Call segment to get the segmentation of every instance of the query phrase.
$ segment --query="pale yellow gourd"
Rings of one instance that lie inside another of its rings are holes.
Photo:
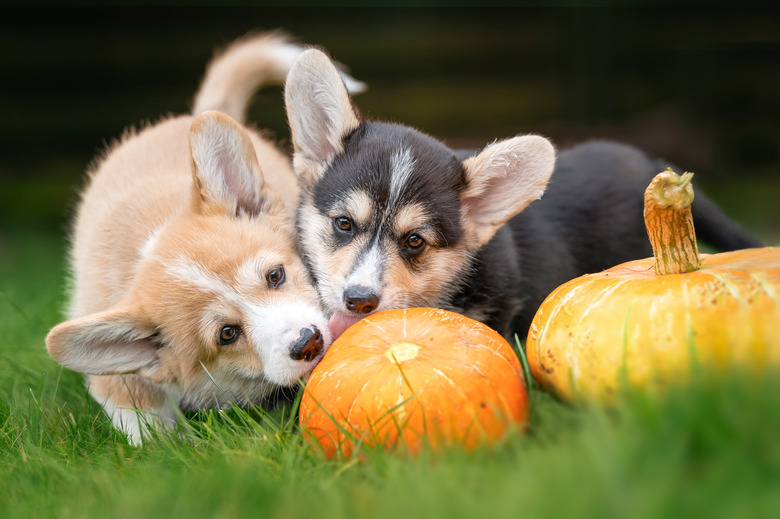
[[[654,389],[686,381],[692,370],[699,367],[717,372],[736,366],[753,369],[780,364],[780,248],[770,247],[699,256],[690,209],[693,198],[690,173],[680,176],[668,169],[654,178],[645,194],[645,221],[655,257],[625,263],[599,273],[582,276],[560,286],[543,302],[532,323],[526,345],[527,356],[532,374],[543,387],[568,400],[583,398],[607,401],[624,386]]]

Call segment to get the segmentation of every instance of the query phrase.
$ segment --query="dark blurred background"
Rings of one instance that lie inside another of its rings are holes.
[[[479,147],[497,138],[532,132],[550,137],[560,149],[588,139],[605,138],[631,143],[697,173],[697,183],[748,228],[770,242],[780,244],[780,11],[774,7],[679,7],[686,4],[641,2],[624,7],[590,7],[581,2],[556,2],[554,7],[518,7],[484,4],[480,7],[297,7],[133,6],[36,6],[3,8],[0,23],[0,218],[1,226],[66,227],[85,168],[106,143],[120,136],[126,126],[187,110],[212,51],[251,30],[284,28],[304,42],[323,46],[371,88],[355,100],[365,116],[407,123],[439,137],[452,146]],[[271,132],[287,148],[289,141],[280,88],[260,92],[250,118]]]

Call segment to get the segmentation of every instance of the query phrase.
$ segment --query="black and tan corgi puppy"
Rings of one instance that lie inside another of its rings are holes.
[[[417,306],[434,306],[458,311],[487,324],[506,336],[516,333],[523,337],[540,302],[558,285],[577,276],[652,254],[642,219],[643,192],[650,179],[669,165],[633,148],[609,142],[592,142],[558,154],[548,140],[538,135],[523,135],[492,143],[477,153],[452,150],[440,141],[407,126],[361,119],[334,64],[320,51],[308,50],[297,59],[289,74],[284,91],[294,147],[294,167],[302,190],[297,218],[300,249],[330,316],[329,326],[334,336],[367,314],[384,309]],[[758,246],[759,242],[739,228],[701,194],[692,208],[701,239],[722,250]]]

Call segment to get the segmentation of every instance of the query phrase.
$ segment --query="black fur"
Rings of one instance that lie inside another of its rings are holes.
[[[554,172],[543,196],[502,227],[489,242],[474,255],[470,267],[452,285],[452,292],[436,305],[479,318],[503,335],[525,337],[536,310],[547,295],[560,284],[581,275],[600,271],[623,262],[652,255],[643,220],[643,194],[652,177],[670,165],[651,158],[635,148],[610,142],[591,142],[559,153]],[[462,160],[475,153],[452,150],[437,140],[402,125],[377,122],[364,122],[343,140],[344,152],[335,157],[321,179],[310,189],[314,205],[324,215],[331,217],[346,193],[357,190],[367,193],[375,200],[375,212],[367,228],[353,230],[373,236],[388,231],[379,227],[382,221],[389,222],[400,207],[409,203],[420,203],[429,210],[440,238],[435,248],[459,244],[465,235],[460,222],[461,196],[467,186]],[[741,229],[699,191],[692,207],[699,238],[720,251],[760,246],[759,241]],[[413,173],[396,207],[386,207],[390,187],[390,156],[402,146],[412,150],[415,161]],[[334,234],[322,245],[335,249],[346,243]],[[407,263],[412,271],[417,267],[411,258]]]
[[[463,238],[463,231],[460,224],[460,206],[459,195],[465,186],[465,176],[460,162],[452,151],[440,142],[426,135],[398,125],[378,122],[364,122],[344,140],[344,153],[337,156],[313,190],[313,202],[322,215],[333,217],[345,195],[351,191],[361,191],[373,197],[375,210],[369,228],[355,228],[353,234],[364,233],[377,234],[388,230],[379,228],[382,222],[391,222],[398,210],[411,203],[419,203],[430,212],[432,226],[438,230],[433,245],[442,247],[459,243]],[[402,146],[415,151],[416,161],[413,174],[394,207],[387,207],[390,190],[390,157]],[[335,233],[328,245],[333,249],[345,245],[351,239]],[[410,255],[407,259],[410,269],[415,267],[414,256]],[[404,236],[395,236],[398,241],[403,240]]]
[[[344,152],[336,157],[314,189],[314,203],[324,214],[342,199],[345,192],[356,190],[371,194],[376,201],[384,201],[388,198],[390,186],[390,156],[402,146],[415,151],[415,173],[405,188],[398,207],[387,208],[391,211],[387,216],[409,203],[419,203],[426,207],[435,209],[433,213],[437,226],[449,240],[459,240],[463,237],[459,222],[459,194],[465,186],[465,178],[461,165],[454,152],[437,140],[399,125],[377,122],[364,122],[344,140]],[[383,214],[375,214],[377,222]],[[385,203],[378,203],[377,207],[384,207]]]
[[[597,272],[626,261],[652,256],[643,220],[643,194],[652,177],[671,165],[652,159],[635,148],[611,142],[591,142],[559,153],[555,169],[544,195],[505,225],[477,255],[473,272],[466,285],[453,300],[453,306],[466,312],[479,308],[488,316],[485,322],[504,335],[515,333],[524,338],[537,309],[546,296],[560,284],[583,274]],[[740,228],[699,191],[691,208],[698,238],[719,250],[730,250],[761,246],[761,242]]]

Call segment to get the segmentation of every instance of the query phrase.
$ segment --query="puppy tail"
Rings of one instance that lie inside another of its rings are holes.
[[[256,35],[250,35],[236,41],[215,56],[208,65],[205,76],[195,97],[192,112],[194,116],[209,110],[218,110],[243,123],[249,103],[255,91],[263,85],[283,84],[290,69],[297,56],[305,50],[304,46],[294,43],[290,37],[277,31]],[[342,72],[342,76],[347,87],[352,93],[358,93],[367,89],[365,84]]]
[[[707,244],[713,247],[718,251],[727,251],[766,246],[760,240],[745,230],[732,220],[712,201],[701,193],[697,193],[691,208],[697,237]]]

